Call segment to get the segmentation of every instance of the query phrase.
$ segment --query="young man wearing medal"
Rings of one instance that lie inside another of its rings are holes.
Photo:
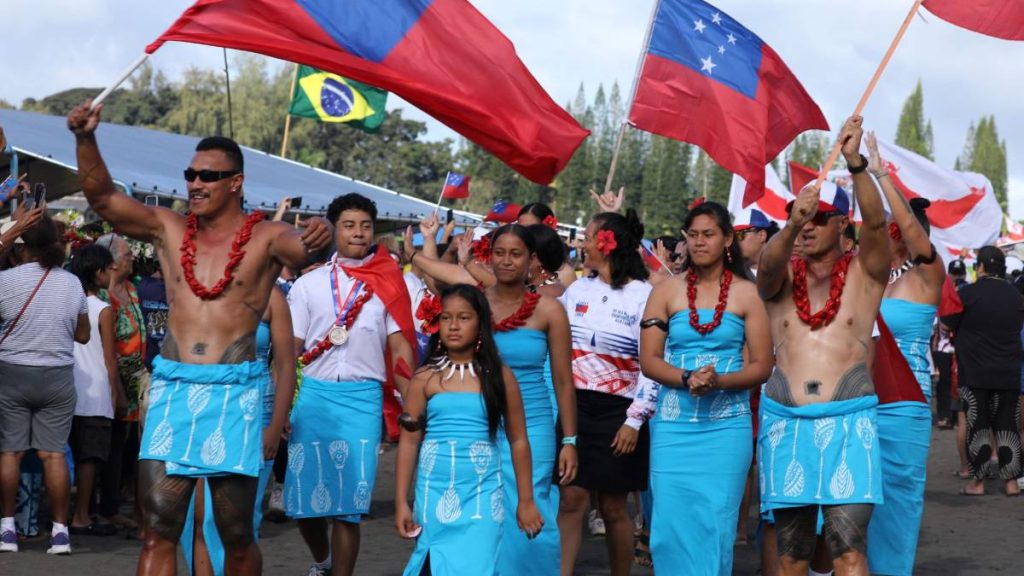
[[[315,562],[309,574],[321,574],[333,569],[334,576],[353,574],[359,548],[361,516],[368,513],[376,473],[383,403],[389,372],[394,372],[399,391],[404,391],[415,363],[414,348],[415,339],[410,300],[399,268],[385,248],[373,246],[376,206],[367,198],[353,193],[336,198],[328,208],[328,219],[336,225],[336,254],[327,264],[300,277],[288,295],[303,376],[299,394],[292,413],[285,491],[285,510],[290,517],[296,518]],[[333,519],[330,539],[327,535],[327,519]]]
[[[867,161],[859,152],[863,132],[861,116],[846,121],[839,137],[863,217],[859,253],[844,253],[840,245],[852,202],[843,190],[833,185],[805,187],[791,205],[786,227],[773,237],[761,254],[757,277],[758,290],[766,303],[776,355],[776,369],[763,388],[758,448],[761,459],[762,509],[774,512],[781,575],[806,574],[814,550],[819,512],[824,520],[823,531],[838,574],[868,574],[866,533],[873,506],[883,501],[875,409],[878,399],[866,364],[873,326],[888,279],[890,258],[886,221],[879,192],[867,171]],[[802,245],[802,257],[792,258],[796,243]]]
[[[123,234],[153,244],[165,278],[169,307],[166,336],[155,362],[148,399],[150,410],[141,442],[139,469],[139,495],[142,504],[145,538],[137,574],[176,575],[176,549],[198,477],[207,478],[212,494],[217,528],[226,550],[224,571],[229,574],[262,574],[262,559],[254,538],[253,517],[259,471],[265,459],[273,458],[277,442],[262,446],[259,429],[261,396],[270,377],[266,363],[256,361],[256,331],[282,266],[303,267],[312,253],[329,244],[333,230],[323,218],[308,219],[304,232],[280,222],[261,222],[262,214],[245,215],[241,206],[244,165],[240,147],[227,137],[203,138],[185,172],[190,212],[187,217],[168,209],[148,206],[117,190],[101,156],[95,136],[102,108],[87,101],[70,112],[67,122],[76,139],[79,182],[93,210]],[[285,386],[280,386],[267,438],[277,438],[286,421],[289,403]]]

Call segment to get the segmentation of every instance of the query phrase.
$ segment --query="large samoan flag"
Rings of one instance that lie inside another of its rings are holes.
[[[953,24],[982,34],[1010,40],[1024,40],[1024,3],[1020,0],[925,0],[922,5],[937,16]]]
[[[759,198],[751,205],[744,207],[743,202],[744,193],[748,188],[748,182],[743,178],[734,174],[732,181],[727,208],[734,218],[753,208],[758,210],[781,227],[785,225],[788,215],[786,211],[786,204],[795,198],[781,180],[771,164],[764,166],[763,191]]]
[[[535,183],[548,184],[563,169],[588,133],[564,109],[554,102],[519,59],[511,42],[466,0],[199,0],[145,50],[151,54],[168,41],[181,41],[249,51],[303,64],[391,91],[471,140]]]
[[[331,123],[347,123],[368,132],[376,132],[386,117],[387,92],[338,75],[317,70],[307,66],[299,66],[296,75],[295,88],[289,108],[289,114]]]
[[[713,6],[700,0],[660,0],[653,24],[629,119],[636,128],[699,145],[720,165],[748,181],[742,202],[745,207],[759,198],[764,188],[764,166],[770,162],[801,132],[811,129],[828,130],[828,125],[819,108],[775,51],[751,31]]]

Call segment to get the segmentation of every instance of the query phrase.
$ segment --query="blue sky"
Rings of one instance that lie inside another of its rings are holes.
[[[926,13],[915,20],[866,110],[866,124],[888,140],[893,138],[901,106],[919,78],[924,83],[925,109],[934,126],[936,161],[949,168],[962,150],[968,126],[983,115],[994,114],[1009,151],[1011,216],[1024,218],[1024,138],[1024,108],[1016,104],[1024,93],[1024,43],[1003,41],[956,28]],[[75,86],[105,86],[192,3],[188,0],[4,0],[9,25],[5,43],[19,55],[5,59],[0,97],[18,105],[25,97],[38,97]],[[714,4],[754,31],[777,50],[819,104],[833,127],[838,127],[853,108],[913,0],[862,0],[854,4],[829,0],[719,0]],[[654,0],[475,0],[471,2],[515,43],[519,56],[558,103],[572,100],[581,81],[591,97],[598,84],[618,81],[625,92],[631,86],[638,56]],[[175,79],[189,66],[222,67],[222,54],[217,48],[169,43],[152,57],[153,64]],[[431,120],[429,138],[451,136],[452,132]],[[408,116],[429,120],[423,113],[408,111]]]

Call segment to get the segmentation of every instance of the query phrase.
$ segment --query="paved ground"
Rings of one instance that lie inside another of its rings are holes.
[[[1024,498],[1009,499],[1001,494],[1002,482],[990,481],[987,486],[990,496],[970,499],[956,494],[961,482],[951,475],[958,465],[952,431],[936,431],[933,435],[933,447],[929,463],[929,482],[926,495],[926,506],[915,573],[929,576],[1003,574],[1024,574],[1024,540],[1021,536],[1024,525]],[[105,575],[133,574],[139,543],[118,537],[77,537],[73,543],[75,554],[70,557],[49,557],[45,555],[46,541],[42,539],[23,543],[20,554],[0,556],[0,576],[55,576],[64,574]],[[394,451],[389,449],[384,456],[372,510],[375,517],[364,524],[364,547],[356,573],[374,576],[400,575],[413,545],[397,537],[392,527],[392,486]],[[279,525],[264,523],[262,545],[265,561],[265,574],[292,576],[304,575],[308,560],[306,551],[293,522]],[[603,540],[586,539],[577,575],[607,574]],[[752,546],[737,547],[734,574],[754,574],[757,567],[757,550]],[[638,569],[633,574],[647,576],[652,572]]]

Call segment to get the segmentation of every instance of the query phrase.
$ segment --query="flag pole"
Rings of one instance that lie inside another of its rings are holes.
[[[286,117],[282,142],[280,157],[284,158],[286,157],[287,145],[289,135],[291,120],[290,107],[290,103],[294,98],[295,87],[297,80],[299,66],[296,62],[294,66],[294,71],[289,92],[289,110],[286,110]]]
[[[642,73],[646,52],[646,48],[649,44],[654,22],[661,0],[655,0],[650,16],[643,43],[636,64],[633,84],[630,93],[625,109],[626,119],[621,122],[613,151],[611,162],[603,191],[608,192],[611,188],[616,170],[620,150],[626,128],[628,123],[627,119],[638,87],[639,79]]]
[[[896,49],[902,40],[914,17],[918,12],[923,0],[915,0],[902,25],[896,34],[855,109],[852,115],[856,116],[861,114],[867,102],[877,85]],[[818,177],[816,185],[821,186],[837,159],[841,151],[842,144],[838,138]]]
[[[149,54],[143,53],[136,61],[123,71],[120,77],[111,85],[102,91],[92,102],[91,109],[99,105],[137,69],[142,66],[149,57]]]
[[[442,186],[442,190],[434,210],[434,216],[436,217],[438,211],[444,195],[444,191],[448,181],[448,177],[449,177],[451,173],[449,170]]]
[[[229,124],[229,136],[234,140],[233,123],[233,116],[231,95],[229,66],[228,65],[227,49],[223,48],[224,68],[226,83],[227,108]]]

